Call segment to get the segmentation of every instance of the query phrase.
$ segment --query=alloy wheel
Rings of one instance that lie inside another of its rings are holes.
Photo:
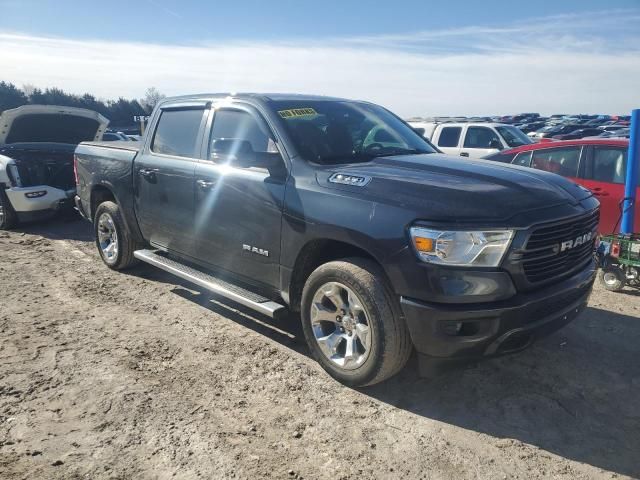
[[[118,255],[118,237],[116,228],[112,216],[108,213],[103,213],[99,218],[97,232],[99,245],[104,258],[110,264],[116,262]]]
[[[353,290],[339,282],[328,282],[320,287],[313,296],[310,315],[312,329],[316,341],[323,355],[336,366],[346,370],[352,370],[361,366],[367,359],[370,353],[372,345],[372,334],[370,326],[370,316],[363,304]]]

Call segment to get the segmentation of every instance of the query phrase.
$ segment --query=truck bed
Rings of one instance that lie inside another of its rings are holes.
[[[133,168],[134,160],[140,148],[139,142],[100,142],[92,141],[79,144],[75,151],[76,164],[79,177],[84,180],[78,185],[77,194],[80,198],[82,210],[88,215],[92,215],[91,206],[92,190],[90,186],[110,185],[111,190],[122,206],[126,215],[130,215],[129,222],[136,223],[133,213]]]

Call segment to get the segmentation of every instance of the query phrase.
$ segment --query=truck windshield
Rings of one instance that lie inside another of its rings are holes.
[[[321,164],[338,164],[370,161],[372,158],[384,156],[435,153],[436,151],[428,142],[393,114],[381,107],[366,103],[343,101],[323,100],[319,101],[274,101],[270,104],[294,143],[301,156],[308,160]]]
[[[496,128],[503,138],[509,147],[516,147],[533,143],[533,140],[532,140],[518,128],[511,126],[497,126]]]

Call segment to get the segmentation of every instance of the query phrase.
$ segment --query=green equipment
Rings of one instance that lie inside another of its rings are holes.
[[[600,277],[600,281],[607,290],[614,291],[620,291],[627,285],[640,288],[640,234],[619,234],[615,235],[607,235],[601,237],[599,246],[597,251],[601,268]]]

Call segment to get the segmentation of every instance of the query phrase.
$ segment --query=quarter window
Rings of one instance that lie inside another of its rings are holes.
[[[195,158],[199,156],[197,141],[201,123],[203,118],[204,109],[190,109],[186,110],[166,110],[162,112],[152,141],[151,150],[155,153],[183,157],[188,157]]]
[[[553,148],[534,151],[532,155],[532,161],[531,166],[534,168],[558,174],[567,177],[577,177],[579,164],[580,151],[580,147],[568,147],[566,148]]]
[[[498,136],[493,130],[485,127],[468,127],[464,143],[464,148],[476,148],[483,149],[496,148],[495,145],[502,145]]]
[[[461,132],[461,127],[443,127],[441,131],[440,136],[438,140],[438,146],[445,147],[457,147],[459,143],[459,140]]]

